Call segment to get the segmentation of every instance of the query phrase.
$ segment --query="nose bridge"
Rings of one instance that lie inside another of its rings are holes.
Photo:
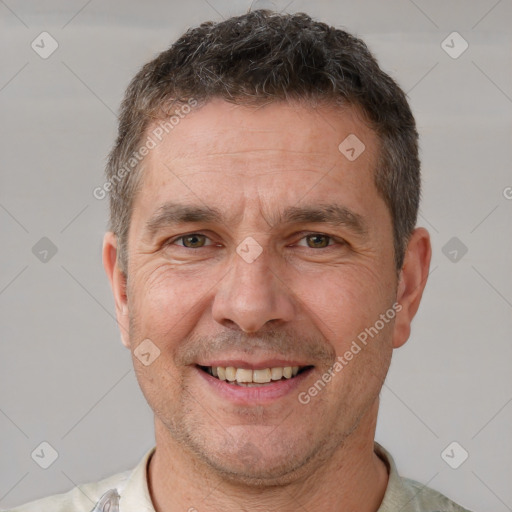
[[[293,302],[289,291],[276,274],[276,268],[280,266],[272,262],[273,256],[256,241],[252,237],[248,237],[239,245],[230,262],[231,270],[221,282],[215,296],[213,307],[213,315],[215,320],[222,324],[235,323],[238,327],[246,332],[254,332],[260,329],[269,321],[280,322],[286,322],[292,319],[294,312]]]

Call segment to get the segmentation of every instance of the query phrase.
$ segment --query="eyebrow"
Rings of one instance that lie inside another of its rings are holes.
[[[368,232],[367,224],[363,216],[355,212],[344,206],[336,204],[321,204],[317,205],[307,205],[303,207],[292,206],[284,211],[281,222],[286,224],[301,223],[323,223],[337,227],[341,226],[349,229],[359,236],[365,236]]]
[[[303,206],[292,206],[280,213],[273,219],[272,226],[281,224],[318,223],[327,224],[336,227],[345,227],[363,238],[368,232],[367,224],[363,216],[339,204],[316,204]],[[160,229],[188,223],[210,223],[227,224],[220,210],[215,208],[201,205],[188,205],[172,202],[168,202],[161,206],[146,223],[146,231],[150,237],[154,237]]]

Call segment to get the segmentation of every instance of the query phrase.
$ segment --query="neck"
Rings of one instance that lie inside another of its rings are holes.
[[[388,474],[386,464],[374,453],[374,438],[378,405],[378,400],[361,421],[358,426],[332,454],[327,460],[311,461],[308,468],[286,485],[256,488],[227,481],[171,437],[163,424],[155,420],[156,448],[148,467],[148,486],[156,512],[177,512],[186,510],[204,512],[251,510],[278,510],[282,512],[291,512],[300,508],[313,512],[346,512],[354,510],[361,512],[376,512],[381,504],[387,486]]]

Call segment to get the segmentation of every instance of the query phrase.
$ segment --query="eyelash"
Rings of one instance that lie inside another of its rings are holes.
[[[319,232],[302,232],[297,234],[303,234],[303,236],[299,239],[300,241],[310,236],[316,235],[328,238],[331,243],[330,243],[325,247],[316,248],[316,250],[321,249],[326,249],[335,245],[347,245],[347,243],[342,239],[337,238],[330,235]],[[182,242],[184,238],[195,235],[200,235],[205,237],[211,241],[209,237],[206,234],[198,232],[192,232],[165,241],[163,246],[167,246],[174,245],[175,241],[182,240]],[[198,249],[202,249],[206,247],[211,247],[215,245],[213,243],[209,245],[196,248],[190,248],[183,245],[177,245],[180,247],[191,250]],[[315,248],[305,246],[307,248],[315,250]]]

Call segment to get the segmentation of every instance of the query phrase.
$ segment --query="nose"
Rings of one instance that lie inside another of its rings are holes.
[[[284,275],[280,275],[279,265],[272,266],[269,254],[264,250],[253,262],[245,261],[237,252],[233,255],[231,269],[220,283],[215,296],[212,310],[213,318],[220,324],[226,327],[230,327],[234,324],[247,333],[257,332],[268,323],[274,328],[283,323],[291,321],[295,314],[295,303],[291,289],[285,282]]]

